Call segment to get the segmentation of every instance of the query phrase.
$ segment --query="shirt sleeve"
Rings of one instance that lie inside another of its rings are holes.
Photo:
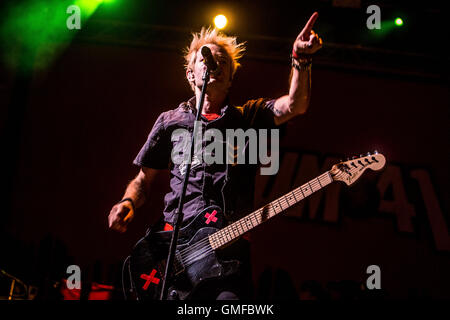
[[[236,108],[241,112],[249,127],[258,128],[276,128],[275,120],[275,116],[273,112],[274,105],[276,100],[274,99],[259,98],[255,100],[250,100],[242,106]]]
[[[156,169],[166,169],[169,167],[171,147],[170,141],[167,137],[167,133],[164,124],[164,112],[158,118],[155,123],[148,136],[147,140],[132,163],[138,166]]]

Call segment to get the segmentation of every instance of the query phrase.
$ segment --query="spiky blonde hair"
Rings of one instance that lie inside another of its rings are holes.
[[[223,48],[227,53],[231,59],[232,65],[232,77],[240,65],[239,60],[243,56],[245,49],[245,43],[237,43],[237,38],[225,35],[217,29],[209,27],[208,28],[202,27],[200,33],[192,33],[193,38],[191,42],[190,46],[186,47],[184,51],[185,64],[185,68],[192,70],[194,65],[197,52],[199,51],[201,47],[207,44],[214,44]]]

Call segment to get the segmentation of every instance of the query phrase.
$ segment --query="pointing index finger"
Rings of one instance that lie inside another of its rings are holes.
[[[304,34],[309,34],[311,31],[314,24],[318,17],[318,12],[314,12],[306,24],[301,33]]]

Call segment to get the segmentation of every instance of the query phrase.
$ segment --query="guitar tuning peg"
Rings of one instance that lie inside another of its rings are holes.
[[[351,160],[352,159],[353,160],[357,158],[356,156],[352,156]]]
[[[360,154],[359,157],[360,158],[364,157],[364,155],[362,154]]]
[[[378,154],[378,151],[376,150],[375,149],[373,154]]]
[[[367,156],[370,156],[372,154],[369,152],[367,152]]]

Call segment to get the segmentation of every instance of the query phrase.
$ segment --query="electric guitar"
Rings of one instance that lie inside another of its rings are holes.
[[[219,207],[211,206],[198,213],[189,224],[180,229],[175,258],[169,283],[167,284],[168,292],[167,299],[187,300],[200,283],[208,280],[224,278],[237,272],[239,265],[237,260],[224,261],[218,257],[219,251],[247,232],[318,191],[334,181],[342,181],[349,185],[353,184],[368,168],[376,171],[382,169],[386,161],[384,156],[375,151],[375,153],[338,163],[329,170],[246,216],[228,225],[224,219]],[[134,247],[131,254],[129,267],[132,286],[139,300],[157,300],[160,296],[162,284],[172,231],[159,231],[157,232],[148,232]]]

